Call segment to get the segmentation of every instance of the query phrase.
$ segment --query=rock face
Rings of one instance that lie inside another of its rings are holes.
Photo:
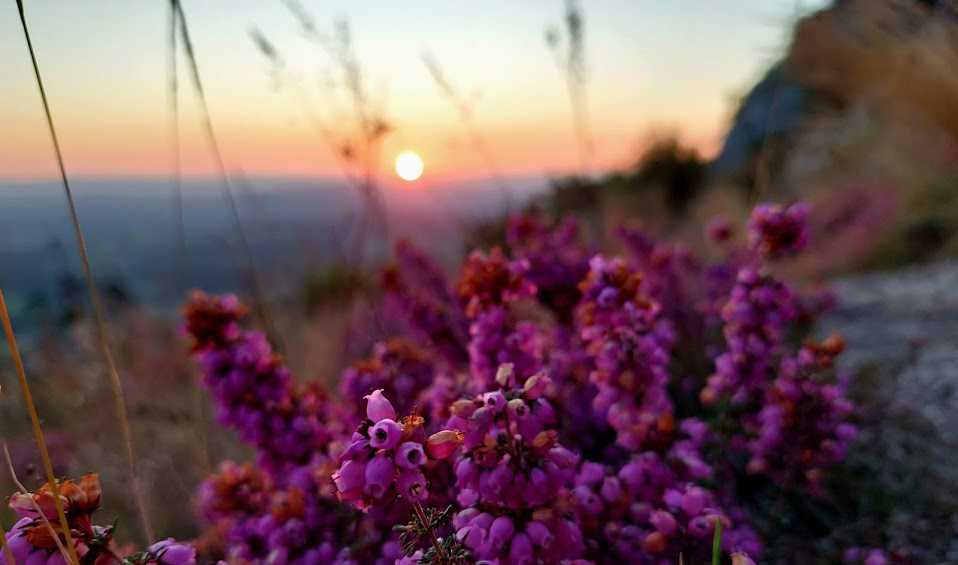
[[[748,94],[739,108],[720,152],[712,163],[710,172],[722,176],[736,175],[748,167],[769,137],[788,136],[798,127],[807,116],[807,105],[808,93],[803,86],[786,76],[783,66],[779,63],[773,66]]]
[[[958,125],[951,119],[952,107],[943,107],[940,112],[927,92],[941,97],[944,89],[954,88],[951,75],[940,69],[953,68],[954,27],[958,21],[958,0],[835,0],[825,7],[810,13],[796,22],[788,49],[741,101],[720,152],[711,165],[711,172],[721,177],[733,178],[753,175],[760,151],[769,151],[783,163],[774,168],[781,170],[799,148],[799,142],[811,133],[837,137],[828,144],[839,148],[848,141],[838,134],[855,123],[844,125],[836,132],[832,131],[843,117],[851,119],[865,107],[874,115],[869,118],[895,125],[903,119],[905,127],[916,127],[916,116],[953,134]],[[916,61],[915,52],[931,54],[938,65],[926,65]],[[890,65],[895,61],[907,61],[893,71]],[[778,149],[770,147],[780,141]]]
[[[901,373],[896,385],[895,398],[918,411],[935,424],[945,438],[953,442],[958,439],[958,307],[958,261],[912,267],[893,272],[858,275],[838,280],[833,284],[839,299],[839,307],[820,324],[823,331],[840,331],[850,344],[842,362],[851,367],[873,364],[880,368],[899,369]]]

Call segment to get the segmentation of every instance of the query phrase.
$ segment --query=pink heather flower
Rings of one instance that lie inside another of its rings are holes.
[[[416,500],[423,499],[428,495],[426,479],[422,472],[417,469],[404,469],[400,474],[397,482],[397,486],[400,494],[411,500]]]
[[[367,416],[371,421],[376,422],[385,419],[396,420],[396,413],[391,403],[383,394],[383,389],[377,389],[370,394],[364,397],[367,401]]]
[[[677,528],[677,522],[672,514],[663,510],[658,510],[653,513],[650,519],[650,522],[656,530],[669,537]]]
[[[691,516],[697,515],[701,512],[708,502],[708,493],[699,487],[692,487],[682,496],[681,507],[684,512]]]
[[[171,538],[158,542],[150,546],[147,551],[150,556],[150,563],[155,563],[163,565],[195,565],[196,561],[196,550],[190,545],[178,542]]]
[[[600,491],[601,495],[606,501],[613,502],[620,498],[622,491],[620,483],[618,479],[614,477],[606,477],[603,481]]]
[[[342,493],[348,493],[362,488],[365,483],[366,463],[359,461],[351,460],[345,462],[332,476],[337,489]]]
[[[394,479],[394,466],[390,458],[383,455],[377,455],[365,466],[365,488],[366,492],[375,498],[382,497],[388,490]]]
[[[426,457],[421,444],[416,442],[403,442],[396,451],[395,460],[397,465],[406,469],[414,469],[425,462]]]
[[[519,565],[531,565],[536,562],[533,556],[533,548],[529,537],[522,533],[517,533],[512,539],[510,546],[509,556],[512,563]]]
[[[300,386],[260,333],[241,330],[238,300],[196,299],[188,325],[220,418],[257,450],[256,473],[238,473],[204,484],[204,508],[219,500],[211,520],[227,541],[226,556],[230,563],[412,565],[428,553],[428,540],[414,554],[403,556],[393,527],[407,520],[414,502],[431,509],[458,503],[459,510],[440,534],[453,534],[469,551],[468,562],[508,564],[663,563],[708,562],[716,523],[723,524],[723,547],[761,557],[761,541],[746,520],[755,507],[735,507],[742,462],[778,483],[797,480],[806,494],[825,482],[827,468],[843,458],[856,434],[842,380],[824,371],[835,348],[812,344],[795,351],[799,332],[821,312],[804,306],[805,296],[767,268],[766,261],[800,251],[806,238],[801,206],[755,210],[748,250],[729,241],[722,264],[702,264],[687,250],[634,232],[629,242],[635,258],[594,257],[566,228],[554,230],[539,220],[512,225],[508,252],[474,253],[464,267],[457,294],[450,291],[441,271],[408,249],[396,250],[400,267],[383,278],[423,347],[387,341],[345,373],[339,388],[350,409],[329,401],[321,386]],[[19,563],[35,557],[23,535],[7,536]],[[189,563],[189,549],[168,547],[174,565]],[[699,403],[707,404],[701,420],[679,418]],[[727,239],[732,226],[712,230],[718,239]],[[423,414],[400,418],[419,405]],[[755,565],[745,556],[734,565]],[[865,548],[854,563],[872,555]]]
[[[552,544],[554,540],[554,536],[549,530],[547,526],[541,522],[537,521],[532,521],[526,526],[525,533],[534,544],[543,548],[548,549]]]
[[[797,203],[786,206],[766,203],[757,205],[754,209],[749,224],[749,244],[752,249],[768,259],[774,259],[794,255],[804,250],[808,243],[808,223],[809,205],[805,203]]]
[[[385,418],[378,421],[370,430],[370,445],[377,449],[391,449],[397,446],[402,435],[402,428],[394,419]]]
[[[500,516],[494,520],[489,530],[490,541],[495,544],[499,545],[504,543],[512,537],[515,531],[513,522],[508,516]]]
[[[501,412],[506,406],[506,401],[505,397],[501,391],[495,391],[484,394],[482,398],[485,405],[489,407],[495,413]]]
[[[551,383],[551,379],[545,373],[537,373],[527,379],[524,384],[524,396],[531,399],[535,399],[538,398],[544,394],[547,388]]]
[[[438,460],[442,460],[447,458],[452,455],[463,441],[463,433],[453,430],[443,430],[433,434],[428,439],[426,443],[426,450],[430,458]]]

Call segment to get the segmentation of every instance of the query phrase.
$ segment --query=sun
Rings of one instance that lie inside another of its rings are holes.
[[[424,169],[424,164],[422,159],[417,153],[407,150],[398,154],[395,161],[395,170],[397,175],[403,180],[409,182],[415,181],[422,176]]]

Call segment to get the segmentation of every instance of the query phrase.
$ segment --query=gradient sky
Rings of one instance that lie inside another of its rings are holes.
[[[327,29],[336,18],[347,17],[372,92],[383,100],[388,117],[397,128],[382,152],[387,164],[403,148],[420,152],[432,180],[483,176],[485,169],[467,144],[455,112],[437,91],[419,56],[425,50],[432,51],[460,92],[475,97],[476,120],[504,172],[511,174],[570,170],[577,163],[565,87],[542,37],[546,26],[561,23],[563,4],[556,0],[412,1],[304,0],[306,6]],[[626,164],[651,132],[674,130],[707,153],[715,150],[727,124],[733,97],[740,95],[781,52],[794,16],[825,3],[821,0],[586,0],[582,4],[585,14],[591,124],[598,168]],[[171,162],[167,92],[167,2],[159,0],[27,0],[27,14],[70,173],[87,176],[155,176],[168,174]],[[332,68],[324,53],[300,37],[295,22],[279,0],[183,0],[227,165],[250,174],[336,174],[336,162],[284,92],[275,89],[267,66],[248,37],[254,24],[273,40],[312,95],[312,103],[332,121],[345,123],[349,116],[335,94],[322,89],[320,77]],[[13,0],[0,8],[0,178],[44,178],[56,175],[49,142]],[[190,92],[182,91],[184,172],[201,177],[213,171]]]

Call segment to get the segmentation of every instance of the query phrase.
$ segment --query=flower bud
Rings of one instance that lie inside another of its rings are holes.
[[[400,494],[406,497],[410,500],[422,500],[428,496],[427,485],[425,477],[422,472],[417,469],[406,469],[401,472],[397,482],[397,486]]]
[[[642,549],[648,553],[657,554],[664,552],[667,545],[667,538],[661,533],[657,531],[649,534],[645,537],[642,543]]]
[[[514,365],[511,363],[503,363],[498,368],[495,379],[499,386],[504,387],[508,387],[513,378]]]
[[[367,417],[374,422],[378,422],[384,419],[396,420],[396,412],[389,400],[383,394],[382,389],[377,389],[370,394],[364,397],[367,401]]]
[[[504,395],[501,391],[495,391],[484,394],[482,397],[484,404],[495,413],[500,413],[506,406],[507,401]]]
[[[532,544],[528,536],[522,533],[518,533],[512,539],[509,556],[510,562],[516,565],[530,565],[534,563]]]
[[[427,439],[426,446],[426,451],[430,458],[440,460],[445,459],[452,455],[463,441],[463,434],[455,430],[443,430],[433,434]]]
[[[550,547],[554,541],[554,537],[546,526],[542,522],[536,521],[531,521],[526,527],[525,532],[534,544],[546,549]]]
[[[506,516],[500,516],[493,521],[489,529],[489,538],[492,543],[497,544],[504,544],[514,535],[514,525],[512,519]]]
[[[703,489],[699,487],[690,487],[682,497],[681,506],[684,512],[690,516],[694,516],[700,513],[704,508],[708,502],[708,493]]]
[[[671,513],[663,510],[658,510],[653,513],[649,521],[656,530],[666,536],[670,536],[677,528],[677,522]]]
[[[526,380],[524,384],[524,396],[528,399],[534,399],[538,398],[544,394],[551,380],[545,373],[537,373]]]

